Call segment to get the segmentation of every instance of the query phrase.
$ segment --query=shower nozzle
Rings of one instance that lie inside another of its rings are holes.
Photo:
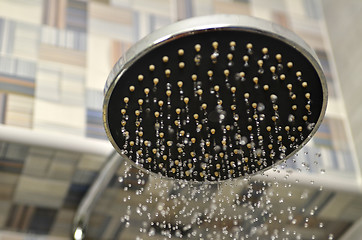
[[[280,162],[287,159],[304,146],[316,131],[323,119],[327,103],[327,89],[325,77],[314,52],[305,42],[293,33],[275,24],[251,17],[232,15],[217,15],[189,19],[175,23],[154,32],[138,42],[117,62],[107,80],[103,112],[105,129],[108,137],[117,151],[140,168],[169,178],[196,181],[216,181],[239,177],[263,171]]]

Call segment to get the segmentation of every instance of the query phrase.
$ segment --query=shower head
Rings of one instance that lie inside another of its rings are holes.
[[[106,82],[103,113],[105,129],[108,137],[115,148],[120,154],[142,169],[170,178],[194,181],[216,181],[239,177],[263,171],[293,155],[308,142],[319,126],[324,116],[327,103],[327,90],[325,77],[314,52],[305,42],[293,33],[275,24],[251,17],[232,15],[216,15],[189,19],[175,23],[154,32],[138,42],[126,52],[115,65]]]

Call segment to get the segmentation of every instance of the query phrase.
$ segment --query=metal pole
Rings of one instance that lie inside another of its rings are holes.
[[[90,215],[99,199],[108,185],[110,181],[122,163],[124,159],[115,151],[113,151],[108,158],[102,169],[100,171],[98,176],[80,203],[75,215],[73,222],[72,239],[77,240],[81,240],[85,238],[85,233],[88,223]]]

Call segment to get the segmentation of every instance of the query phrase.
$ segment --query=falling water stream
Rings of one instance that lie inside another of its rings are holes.
[[[312,169],[316,178],[321,174],[325,174],[325,169],[319,169],[318,162],[321,154],[315,154],[313,164],[302,163],[300,168],[293,169],[289,167],[296,163],[295,157],[261,174],[237,179],[214,183],[209,182],[195,183],[179,180],[169,180],[153,174],[149,175],[140,170],[130,171],[135,168],[126,161],[122,176],[118,179],[123,187],[123,194],[122,205],[126,211],[120,220],[126,229],[133,225],[138,223],[138,233],[134,232],[135,239],[260,239],[318,239],[318,229],[323,230],[324,223],[318,220],[315,216],[319,210],[319,206],[300,207],[310,201],[315,190],[323,191],[323,186],[316,186],[313,180],[309,182],[310,187],[301,184],[300,178],[290,182],[289,177],[295,174],[302,176],[309,173]],[[128,178],[137,179],[137,181],[128,181]],[[333,234],[329,234],[328,239],[333,239]]]

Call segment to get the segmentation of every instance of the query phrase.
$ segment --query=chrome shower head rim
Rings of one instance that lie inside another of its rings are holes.
[[[193,18],[174,23],[158,30],[145,37],[132,46],[119,60],[115,65],[107,79],[106,85],[104,90],[105,96],[103,107],[103,120],[107,136],[116,150],[124,157],[128,159],[126,155],[122,154],[122,151],[118,146],[111,133],[108,118],[108,106],[110,98],[115,87],[128,68],[147,53],[160,46],[181,37],[193,35],[202,32],[223,30],[240,31],[245,31],[259,33],[282,41],[292,47],[299,52],[309,61],[316,71],[322,86],[323,100],[321,111],[315,126],[303,142],[289,154],[284,159],[288,159],[301,149],[312,137],[318,129],[322,121],[326,111],[328,94],[326,80],[315,53],[303,40],[292,32],[276,24],[263,20],[247,16],[233,15],[215,15],[213,16],[208,16]],[[282,159],[272,165],[257,172],[264,172],[282,161]],[[153,174],[154,172],[141,168],[141,169]],[[133,165],[139,167],[137,164],[130,160]],[[169,177],[154,173],[154,174],[159,175],[168,179]]]

